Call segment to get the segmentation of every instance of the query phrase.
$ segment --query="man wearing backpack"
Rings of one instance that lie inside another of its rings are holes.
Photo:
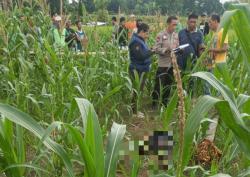
[[[189,47],[188,47],[184,49],[182,54],[178,56],[178,63],[183,71],[187,69],[187,64],[190,63],[192,68],[196,62],[197,59],[201,54],[204,48],[204,44],[203,35],[201,31],[197,29],[197,26],[198,16],[194,14],[192,14],[188,16],[187,27],[179,32],[179,45],[189,44]]]

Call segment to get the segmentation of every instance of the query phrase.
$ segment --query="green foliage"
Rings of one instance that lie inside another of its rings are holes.
[[[18,125],[19,125],[28,130],[34,135],[40,139],[45,135],[45,131],[33,118],[17,109],[5,104],[0,104],[0,113],[4,115],[7,119],[13,122]],[[74,176],[73,173],[73,169],[69,157],[65,151],[62,146],[52,140],[52,139],[48,137],[44,139],[43,144],[48,148],[57,154],[64,162],[66,169],[67,169],[70,176]],[[7,141],[5,145],[1,143],[2,147],[1,146],[1,150],[9,156],[10,154],[10,157],[3,156],[4,159],[12,161],[11,163],[3,163],[4,167],[0,167],[3,169],[11,165],[17,164],[21,162],[13,161],[16,157],[17,158],[13,151],[13,150],[10,145],[6,144],[9,142]],[[18,168],[13,168],[13,171],[14,175],[18,175]],[[0,136],[3,138],[7,138],[10,136],[12,136],[8,138],[11,138],[14,135],[10,133],[9,131],[10,135]],[[0,142],[6,142],[2,138],[3,141]],[[12,174],[12,169],[11,172]]]
[[[109,14],[107,10],[106,10],[101,9],[97,11],[97,21],[105,22],[109,21]]]
[[[83,3],[88,13],[98,12],[99,10],[103,10],[107,9],[111,13],[118,13],[120,7],[121,12],[129,14],[134,13],[140,15],[154,15],[160,11],[164,15],[172,15],[174,14],[187,16],[187,13],[194,12],[199,15],[204,12],[209,14],[214,13],[222,14],[223,10],[222,5],[219,0],[199,0],[195,1],[189,0],[174,0],[176,1],[168,0],[153,0],[155,1],[147,0],[141,0],[137,1],[131,0],[82,0],[78,2]],[[74,14],[74,10],[71,8],[75,6],[75,1],[71,4],[64,3],[64,9]],[[51,11],[59,13],[59,5],[51,1],[50,3]],[[72,9],[70,11],[67,9]]]
[[[90,41],[86,53],[77,55],[71,51],[65,50],[61,53],[57,53],[49,44],[47,34],[51,24],[49,16],[29,8],[23,10],[15,9],[10,13],[0,12],[0,89],[0,100],[6,104],[0,104],[0,173],[5,173],[6,176],[27,176],[34,172],[39,176],[100,176],[116,176],[118,160],[118,152],[126,130],[124,126],[116,123],[110,124],[114,121],[128,122],[124,117],[130,117],[130,97],[133,87],[127,71],[128,65],[127,54],[121,52],[110,42],[111,26],[99,27],[83,27]],[[210,84],[221,96],[217,97],[207,96],[200,96],[195,105],[192,104],[194,100],[191,96],[186,98],[187,121],[185,131],[185,142],[183,167],[189,176],[206,176],[221,172],[235,176],[240,172],[241,176],[248,175],[249,157],[249,110],[250,102],[249,98],[250,88],[248,81],[250,72],[249,55],[249,6],[236,5],[234,9],[225,13],[222,19],[222,26],[226,35],[227,30],[234,40],[230,41],[229,59],[227,63],[219,66],[214,70],[214,74],[201,72],[192,75],[201,78]],[[217,109],[222,121],[219,127],[217,138],[224,141],[218,143],[224,153],[221,162],[213,163],[211,169],[204,170],[201,166],[186,167],[189,161],[192,166],[193,144],[202,138],[203,121],[207,121],[208,112],[214,105]],[[149,14],[161,9],[162,13],[175,13],[176,9],[184,9],[183,14],[197,6],[190,2],[188,11],[182,1],[170,2],[172,6],[162,5],[163,1],[148,1],[119,1],[126,12],[133,12]],[[160,125],[162,123],[165,130],[170,123],[176,128],[175,122],[171,122],[175,116],[178,96],[174,92],[167,108],[163,108],[161,114],[162,120],[158,120]],[[152,71],[149,75],[145,90],[147,97],[143,97],[139,89],[139,78],[136,79],[135,88],[140,98],[138,102],[139,106],[144,105],[152,91],[156,66],[153,61]],[[135,156],[131,167],[127,173],[134,177],[138,176],[142,163],[139,156]],[[78,3],[67,5],[65,11],[77,13]],[[42,44],[38,42],[38,36],[34,26],[41,27]],[[157,26],[150,36],[149,43],[153,45],[158,28]],[[175,174],[175,166],[164,174],[154,176],[167,176]],[[154,25],[156,16],[142,17]],[[98,20],[109,20],[107,14],[100,13]],[[91,1],[82,1],[89,12],[90,7]],[[87,14],[86,21],[96,19],[96,16]],[[104,5],[116,12],[117,8],[104,3]],[[26,16],[25,20],[20,21],[20,16],[23,12]],[[177,157],[173,154],[174,164],[178,164]],[[106,138],[107,131],[111,126],[111,131]],[[198,83],[198,87],[202,90],[203,84]],[[174,5],[179,8],[169,9]],[[175,135],[178,139],[178,128]],[[102,11],[104,6],[98,8]],[[145,110],[149,109],[146,104]],[[197,67],[197,71],[201,69]],[[93,104],[86,100],[90,100]]]
[[[188,162],[191,156],[190,151],[191,153],[192,141],[194,136],[200,126],[201,121],[212,107],[215,106],[218,112],[219,112],[220,118],[228,127],[234,134],[236,140],[241,148],[245,153],[250,160],[249,152],[250,146],[248,139],[250,135],[250,129],[244,121],[243,118],[246,113],[240,112],[242,104],[249,102],[249,96],[238,95],[238,101],[237,103],[232,92],[227,86],[223,84],[218,80],[210,73],[200,72],[192,74],[193,76],[198,77],[203,79],[209,83],[213,87],[222,95],[225,101],[209,96],[206,96],[199,98],[196,104],[189,115],[187,119],[185,130],[184,144],[183,163],[183,168]]]
[[[106,149],[105,164],[105,176],[111,177],[115,177],[116,175],[116,168],[118,160],[118,154],[120,147],[120,145],[125,134],[126,130],[126,125],[120,125],[114,122],[112,126],[110,134],[108,138],[108,141]]]
[[[89,161],[85,160],[85,162],[86,166],[92,169],[88,171],[87,176],[90,176],[94,174],[98,177],[102,177],[104,174],[104,161],[103,146],[103,142],[101,130],[100,125],[92,104],[90,104],[88,100],[82,99],[77,98],[76,100],[78,105],[79,111],[80,109],[83,124],[84,134],[85,135],[84,140],[86,142],[87,150],[90,154],[88,155],[93,159],[94,165],[86,163]],[[84,152],[82,152],[82,156],[83,156],[87,155]]]
[[[208,96],[202,96],[204,97],[200,97],[192,110],[187,118],[187,119],[184,136],[184,142],[183,161],[183,166],[184,168],[187,164],[192,154],[191,155],[192,142],[194,136],[200,126],[201,121],[208,112],[214,105],[220,101],[221,100]]]
[[[86,16],[86,9],[84,4],[80,1],[78,3],[78,17],[82,17]]]
[[[234,8],[240,8],[235,10],[227,11],[225,12],[222,18],[221,27],[225,28],[224,29],[224,38],[228,31],[230,26],[232,27],[236,34],[238,38],[239,43],[242,49],[243,55],[248,61],[249,64],[250,62],[250,43],[248,33],[249,35],[250,29],[250,19],[249,21],[250,14],[249,16],[250,10],[250,5],[246,4],[244,8],[241,6],[236,5]],[[244,10],[240,10],[240,9],[244,9]]]
[[[243,118],[245,114],[244,112],[240,112],[240,108],[241,104],[237,104],[237,102],[235,98],[232,94],[233,93],[228,87],[224,85],[213,76],[212,74],[208,73],[197,73],[193,74],[193,76],[199,77],[205,80],[215,88],[222,96],[226,100],[218,104],[216,104],[216,108],[217,108],[220,115],[220,117],[225,123],[233,132],[240,146],[245,153],[248,157],[250,160],[250,142],[248,141],[247,140],[250,135],[250,131],[249,128],[246,123]],[[249,96],[247,96],[239,95],[239,96],[238,100],[245,100],[241,102],[243,104],[249,100]]]
[[[84,165],[86,176],[96,176],[103,177],[105,172],[105,176],[114,177],[118,160],[118,154],[122,140],[126,131],[126,126],[114,123],[109,136],[105,155],[103,150],[103,143],[101,129],[95,112],[92,104],[91,104],[86,100],[77,98],[76,100],[82,116],[84,133],[84,139],[81,131],[69,124],[65,125],[73,139],[79,147],[80,153],[85,165]],[[63,160],[69,175],[74,176],[71,162],[70,161],[70,154],[66,153],[62,146],[53,141],[49,136],[49,135],[59,123],[53,122],[46,131],[32,118],[28,115],[8,105],[0,104],[0,113],[6,117],[6,119],[1,119],[0,126],[1,127],[0,136],[1,143],[0,148],[2,152],[0,156],[1,161],[0,166],[0,170],[4,172],[8,177],[21,176],[22,167],[29,167],[25,165],[18,165],[24,163],[24,160],[18,161],[22,155],[13,151],[11,143],[11,139],[14,135],[12,131],[12,125],[9,120],[28,130],[40,139],[43,144],[57,154]],[[105,156],[105,167],[104,166],[104,154]],[[15,168],[12,167],[17,164]]]
[[[168,105],[164,112],[162,114],[164,126],[164,130],[165,129],[167,130],[169,127],[169,123],[171,122],[171,118],[173,117],[176,110],[178,98],[177,93],[177,91],[175,91],[171,99],[170,100]]]
[[[247,110],[242,109],[242,105],[248,104],[249,100],[249,96],[240,94],[236,89],[232,81],[237,76],[230,73],[226,64],[223,65],[219,65],[214,69],[215,76],[210,73],[200,72],[192,74],[192,76],[198,77],[203,79],[211,85],[215,89],[220,93],[224,100],[219,99],[206,96],[199,99],[190,114],[187,120],[185,132],[185,145],[183,157],[184,159],[183,164],[183,168],[188,162],[191,156],[190,156],[192,140],[196,132],[200,126],[200,122],[207,113],[211,108],[213,106],[215,106],[220,116],[220,118],[223,122],[232,132],[241,149],[249,160],[250,157],[249,154],[250,145],[248,140],[247,140],[250,135],[250,128],[247,122],[243,117],[249,117]],[[238,38],[238,44],[240,49],[245,57],[245,59],[240,61],[243,62],[247,65],[249,65],[249,60],[247,61],[249,49],[248,48],[249,36],[245,35],[249,32],[249,22],[246,16],[248,14],[247,10],[249,6],[246,3],[244,6],[238,5],[232,7],[237,8],[237,10],[226,11],[223,16],[221,25],[224,29],[224,37],[226,35],[230,25],[235,32]],[[239,27],[243,25],[247,28],[242,29]],[[249,93],[249,90],[243,89],[248,93]],[[219,81],[220,78],[223,82]],[[241,63],[238,60],[237,63]],[[237,68],[231,68],[233,70]]]

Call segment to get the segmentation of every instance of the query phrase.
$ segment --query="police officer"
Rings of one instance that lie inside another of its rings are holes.
[[[162,103],[166,106],[170,92],[172,83],[173,83],[173,69],[171,59],[171,50],[176,48],[179,46],[179,42],[178,35],[175,31],[178,23],[178,20],[176,16],[169,16],[167,20],[167,29],[161,32],[157,35],[155,47],[155,51],[158,55],[158,67],[155,78],[155,83],[154,90],[152,95],[153,103],[153,109],[156,109],[157,107],[160,96],[161,86],[162,88]]]
[[[149,33],[149,27],[147,24],[143,23],[139,26],[138,27],[138,31],[133,36],[129,44],[129,53],[130,61],[129,70],[130,76],[133,81],[135,80],[135,75],[136,73],[139,77],[140,81],[140,91],[143,91],[144,86],[146,78],[146,76],[150,69],[151,59],[150,57],[154,54],[154,51],[150,49],[149,48],[145,42],[145,41],[148,37]],[[133,114],[134,114],[138,117],[142,117],[143,119],[144,115],[141,113],[137,111],[137,93],[133,91],[132,106]]]

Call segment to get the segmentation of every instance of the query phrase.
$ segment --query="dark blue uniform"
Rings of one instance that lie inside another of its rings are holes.
[[[184,70],[186,69],[187,62],[188,58],[190,58],[192,63],[195,63],[197,58],[199,57],[199,46],[203,44],[203,33],[202,35],[201,31],[197,30],[193,32],[190,32],[186,29],[184,29],[179,32],[179,45],[189,44],[190,46],[184,49],[183,53],[178,56],[178,63],[180,67]]]
[[[148,72],[150,68],[151,61],[150,57],[153,53],[148,47],[145,42],[143,38],[142,38],[136,34],[133,34],[132,38],[129,45],[129,49],[130,63],[129,70],[131,71],[135,70],[139,73],[146,72]]]
[[[136,71],[140,79],[140,91],[143,91],[146,79],[146,73],[149,72],[150,69],[151,59],[150,57],[153,53],[148,47],[145,42],[143,38],[142,38],[136,34],[133,34],[132,38],[129,45],[129,52],[130,60],[129,71],[131,79],[134,80],[135,78],[135,73]],[[135,92],[133,92],[132,103],[132,107],[133,113],[137,113],[137,93]]]

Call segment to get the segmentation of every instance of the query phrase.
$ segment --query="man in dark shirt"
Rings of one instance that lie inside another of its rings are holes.
[[[137,74],[139,77],[140,83],[140,87],[138,91],[143,91],[144,86],[146,78],[146,73],[150,71],[151,58],[150,58],[154,53],[154,51],[149,49],[145,42],[145,41],[148,37],[149,30],[149,26],[147,24],[143,23],[139,26],[138,27],[138,31],[133,36],[130,42],[129,47],[129,52],[130,62],[129,69],[130,77],[134,82]],[[133,113],[137,115],[139,117],[144,117],[142,113],[137,112],[137,93],[133,91],[132,106]]]
[[[178,63],[182,69],[183,70],[187,69],[187,63],[189,63],[191,64],[191,68],[193,67],[197,59],[200,55],[203,49],[204,49],[204,45],[203,36],[200,30],[198,30],[196,26],[197,24],[198,16],[194,14],[190,14],[192,15],[189,15],[187,23],[187,28],[184,29],[179,32],[179,45],[189,44],[189,47],[185,48],[182,53],[182,54],[178,56]]]
[[[75,31],[71,28],[71,22],[69,19],[66,23],[66,29],[65,27],[66,31],[65,37],[65,41],[68,45],[68,48],[72,50],[75,50],[74,39],[75,41],[76,37]]]
[[[199,29],[203,34],[205,37],[208,33],[209,35],[209,25],[207,21],[207,14],[206,13],[202,13],[201,18],[201,22],[199,26]]]
[[[118,34],[117,32],[116,39],[118,40],[118,44],[122,49],[122,47],[126,47],[128,44],[128,30],[125,26],[125,17],[121,17],[120,20],[120,24],[118,30]]]

